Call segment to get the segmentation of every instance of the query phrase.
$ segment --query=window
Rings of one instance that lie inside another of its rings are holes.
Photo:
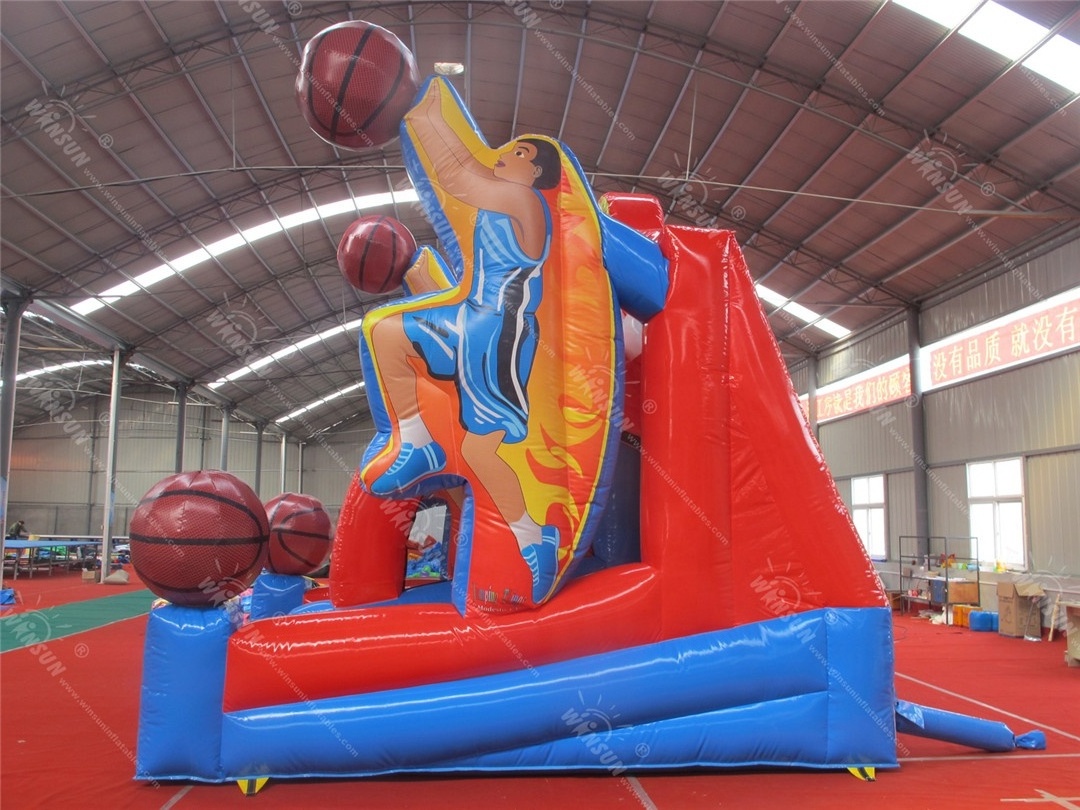
[[[851,478],[852,517],[854,524],[870,557],[875,560],[887,560],[886,512],[885,507],[885,475],[874,476]]]
[[[967,468],[970,531],[978,540],[980,562],[992,564],[1000,563],[1013,568],[1026,568],[1024,526],[1022,458],[1014,458],[969,464]]]

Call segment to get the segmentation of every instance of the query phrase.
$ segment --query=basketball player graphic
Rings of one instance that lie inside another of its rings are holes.
[[[601,214],[574,157],[557,142],[540,136],[519,138],[499,148],[488,147],[454,89],[442,78],[431,78],[401,126],[406,166],[453,269],[428,247],[423,249],[403,280],[410,295],[368,313],[362,325],[361,356],[376,433],[361,462],[361,486],[380,498],[421,495],[465,483],[472,498],[454,559],[468,577],[454,575],[455,605],[496,612],[543,604],[561,585],[575,560],[584,555],[599,522],[618,443],[622,389],[621,312],[606,262],[608,247],[632,243],[636,250],[620,254],[622,266],[638,263],[642,242],[659,256],[654,244]],[[655,273],[667,272],[659,257]]]
[[[373,331],[372,351],[379,357],[387,397],[398,419],[400,443],[393,464],[368,484],[373,494],[390,496],[446,468],[446,452],[431,436],[420,413],[409,358],[422,358],[433,375],[456,378],[461,396],[460,419],[466,430],[461,447],[461,454],[500,509],[532,574],[534,602],[544,599],[554,582],[559,541],[557,527],[540,525],[529,516],[515,471],[496,454],[501,443],[522,440],[527,430],[528,402],[526,390],[536,347],[537,328],[535,314],[543,293],[541,271],[550,246],[551,214],[537,189],[556,186],[561,168],[557,149],[547,141],[524,139],[514,142],[491,170],[479,162],[440,115],[440,83],[432,82],[418,106],[412,125],[433,164],[439,185],[445,193],[478,208],[475,232],[476,260],[469,297],[463,302],[418,312],[404,312],[381,321]]]

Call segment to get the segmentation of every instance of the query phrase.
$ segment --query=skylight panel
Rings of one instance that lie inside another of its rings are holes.
[[[325,404],[359,389],[364,387],[365,383],[362,381],[338,390],[320,399],[314,401],[295,410],[290,413],[275,420],[275,424],[281,424],[313,410]]]
[[[211,255],[206,249],[198,249],[167,263],[175,274],[181,273],[187,269],[210,259]]]
[[[987,2],[959,29],[958,33],[1014,61],[1029,51],[1048,34],[1048,29],[1009,9],[994,2]]]
[[[209,388],[216,389],[228,382],[232,382],[249,375],[271,363],[289,356],[304,348],[359,328],[363,319],[355,319],[342,325],[334,326],[314,335],[311,335],[250,363],[208,384]]]
[[[295,344],[297,350],[301,350],[319,342],[323,339],[322,335],[314,335],[303,340]],[[332,334],[335,334],[341,331],[340,327],[333,330]],[[328,337],[332,335],[327,335]]]
[[[273,360],[280,360],[290,356],[300,350],[297,344],[291,344],[274,352],[269,357]]]
[[[416,202],[419,198],[415,190],[410,188],[401,191],[380,193],[348,198],[339,201],[305,209],[279,219],[275,218],[188,253],[144,273],[134,279],[115,286],[92,298],[79,302],[71,307],[74,312],[85,316],[121,299],[233,249],[259,240],[291,228],[310,222],[396,203]]]
[[[276,219],[272,219],[266,222],[241,231],[241,234],[248,243],[252,243],[274,234],[279,233],[282,229],[282,223]]]
[[[783,309],[797,318],[807,323],[811,323],[818,318],[817,314],[805,307],[794,302],[790,302],[782,307]]]
[[[178,271],[168,265],[161,265],[135,277],[133,280],[138,286],[144,287],[155,284],[173,275]]]
[[[851,334],[851,330],[827,318],[821,318],[811,323],[811,325],[838,339],[846,337]]]
[[[367,196],[370,202],[368,207],[374,207],[391,204],[397,201],[401,201],[404,199],[400,193],[396,199],[394,192],[386,192]],[[415,195],[415,191],[412,193]]]
[[[287,230],[294,227],[316,221],[320,218],[320,213],[317,208],[309,208],[281,218],[280,223],[283,230]]]
[[[347,213],[352,213],[356,212],[356,203],[355,199],[350,198],[333,203],[321,205],[317,208],[318,214],[321,218],[326,219]]]
[[[1074,93],[1080,93],[1080,45],[1061,35],[1055,35],[1027,59],[1023,63],[1024,67],[1042,75]]]
[[[786,297],[758,283],[755,288],[759,298],[775,307],[779,307],[788,301]]]
[[[105,291],[103,299],[105,303],[110,303],[114,301],[138,291],[140,287],[134,281],[128,280]]]
[[[206,251],[211,257],[215,257],[242,246],[247,243],[245,238],[241,234],[237,233],[206,246]]]
[[[980,0],[894,0],[895,3],[939,24],[949,30],[954,29],[964,21],[979,4]]]
[[[760,299],[784,311],[803,322],[837,338],[845,337],[850,334],[850,330],[802,305],[788,300],[785,296],[757,283],[755,289]]]
[[[963,24],[958,33],[1014,61],[1030,51],[1049,35],[1049,29],[996,2],[985,2],[967,21],[963,22],[979,4],[978,0],[953,0],[947,3],[940,0],[892,0],[896,4],[906,8],[951,30]],[[1080,45],[1061,35],[1055,35],[1049,39],[1021,64],[1025,68],[1047,78],[1074,93],[1080,93]]]
[[[77,368],[82,368],[95,366],[112,365],[112,360],[97,359],[89,360],[72,361],[31,370],[17,375],[16,382],[37,377],[42,375],[64,371]]]

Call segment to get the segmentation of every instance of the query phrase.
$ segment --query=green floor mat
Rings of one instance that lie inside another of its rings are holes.
[[[149,613],[155,595],[144,589],[101,598],[70,603],[65,605],[18,613],[0,619],[0,653],[58,639],[125,619]]]

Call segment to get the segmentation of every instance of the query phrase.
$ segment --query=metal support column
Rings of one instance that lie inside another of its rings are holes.
[[[116,464],[121,383],[121,373],[125,360],[119,348],[113,352],[113,370],[110,400],[108,441],[106,451],[105,500],[103,514],[103,532],[100,582],[110,574],[116,485]]]
[[[254,489],[257,495],[262,499],[261,490],[262,459],[263,443],[263,436],[266,422],[257,422],[255,426],[257,439],[255,451]]]
[[[228,449],[230,434],[230,428],[232,408],[226,407],[222,407],[222,422],[219,470],[228,471]]]
[[[910,403],[912,438],[912,452],[914,480],[915,534],[921,538],[918,552],[920,559],[928,555],[930,530],[928,499],[929,468],[926,458],[926,437],[925,414],[919,367],[921,347],[919,312],[917,308],[912,307],[907,310],[906,325],[907,329],[909,362],[909,369],[911,381],[911,399]]]
[[[187,396],[189,388],[187,383],[179,382],[174,385],[178,402],[176,443],[174,472],[178,473],[183,471],[186,435]]]
[[[279,493],[286,492],[286,483],[287,442],[287,435],[283,433],[281,437],[280,464],[280,470]]]
[[[298,442],[298,467],[297,471],[298,475],[297,481],[298,483],[297,490],[298,494],[303,492],[303,460],[305,444],[304,442]]]
[[[820,440],[819,427],[817,417],[818,412],[817,405],[818,377],[818,359],[817,355],[810,355],[808,363],[808,404],[809,422],[811,430],[815,438]]]
[[[0,371],[3,384],[0,390],[0,535],[5,536],[8,523],[8,484],[10,473],[11,447],[13,439],[14,413],[16,394],[16,384],[21,328],[21,316],[30,302],[30,298],[2,295],[0,300],[6,319],[4,334],[5,340]]]

